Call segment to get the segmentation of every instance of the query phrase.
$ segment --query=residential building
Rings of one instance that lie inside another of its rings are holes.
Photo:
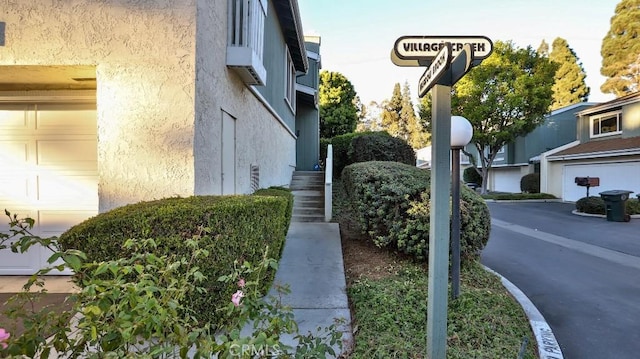
[[[599,187],[590,188],[590,195],[597,196],[599,192],[610,190],[627,190],[640,193],[640,93],[633,93],[577,112],[576,140],[566,145],[544,153],[541,157],[541,190],[555,195],[567,201],[575,201],[586,196],[586,187],[576,186],[575,177],[599,177]]]
[[[576,113],[594,106],[596,103],[582,102],[554,110],[546,116],[542,124],[525,136],[518,137],[515,141],[504,146],[498,153],[493,163],[489,176],[487,188],[493,191],[497,191],[517,193],[521,192],[520,187],[520,181],[523,176],[530,173],[539,172],[539,154],[574,141],[576,137]]]
[[[189,0],[185,1],[153,0],[53,1],[23,0],[3,2],[0,18],[0,167],[0,208],[36,219],[35,233],[42,236],[56,235],[88,217],[126,204],[165,197],[216,194],[247,194],[260,187],[287,186],[296,167],[307,170],[319,153],[315,130],[319,125],[315,95],[320,58],[318,38],[305,40],[296,0]],[[0,253],[0,274],[31,274],[48,256],[45,252],[32,251],[28,260]]]

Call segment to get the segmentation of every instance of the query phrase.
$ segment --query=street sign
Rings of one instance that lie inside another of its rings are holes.
[[[443,85],[452,86],[460,80],[475,64],[473,60],[473,56],[474,52],[472,46],[469,44],[465,44],[463,48],[451,62],[450,70],[447,73],[447,75],[443,76],[438,83]]]
[[[425,72],[419,80],[418,91],[419,97],[423,97],[433,85],[435,85],[440,78],[446,71],[450,65],[452,54],[451,44],[445,42],[445,45],[440,49],[429,68]]]
[[[484,36],[402,36],[396,40],[391,58],[392,62],[398,66],[419,66],[426,61],[429,62],[435,58],[438,52],[447,42],[451,43],[452,56],[456,56],[463,50],[464,44],[469,43],[474,53],[473,61],[477,63],[486,58],[490,55],[493,49],[493,44],[491,40]],[[414,61],[418,59],[418,64]]]

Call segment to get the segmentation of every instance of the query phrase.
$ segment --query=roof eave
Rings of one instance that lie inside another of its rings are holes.
[[[283,30],[283,34],[293,61],[296,71],[306,73],[308,69],[308,62],[305,45],[302,25],[297,0],[274,0],[274,3],[277,14]]]

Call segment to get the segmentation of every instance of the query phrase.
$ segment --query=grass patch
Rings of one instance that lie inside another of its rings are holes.
[[[545,193],[517,193],[495,192],[490,193],[481,195],[484,199],[499,200],[528,200],[535,199],[533,200],[554,199],[558,199],[554,195]]]
[[[348,290],[355,315],[355,346],[351,358],[424,358],[426,352],[427,270],[415,264],[405,262],[403,268],[398,271],[397,275],[379,280],[361,279],[352,284]],[[464,359],[475,358],[516,358],[524,337],[528,338],[529,343],[524,358],[536,358],[535,343],[526,317],[521,308],[503,287],[498,277],[485,271],[478,263],[474,262],[463,267],[461,275],[461,294],[458,299],[449,302],[448,323],[448,342],[447,357]]]

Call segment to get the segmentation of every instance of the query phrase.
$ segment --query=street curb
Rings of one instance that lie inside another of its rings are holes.
[[[482,265],[487,271],[500,277],[503,285],[519,303],[527,316],[537,343],[539,356],[540,359],[564,359],[561,349],[550,327],[543,316],[527,296],[516,286],[507,279],[489,267]]]
[[[594,217],[606,219],[606,215],[596,214],[592,214],[581,212],[578,211],[578,210],[574,210],[573,209],[572,214],[580,216],[589,217]],[[630,218],[635,219],[640,219],[640,215],[638,214],[634,214],[636,215],[630,215]]]

